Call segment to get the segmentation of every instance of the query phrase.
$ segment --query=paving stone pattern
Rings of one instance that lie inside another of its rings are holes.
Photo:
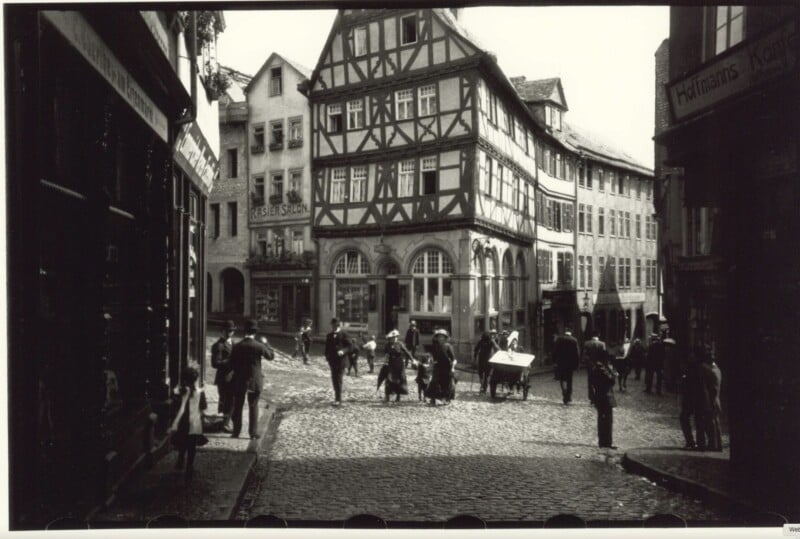
[[[267,398],[279,402],[275,436],[258,460],[238,515],[240,519],[270,514],[289,520],[342,520],[359,513],[371,513],[388,520],[443,521],[458,514],[471,514],[489,521],[541,521],[560,513],[571,513],[587,520],[640,520],[659,513],[674,513],[688,520],[706,522],[727,520],[729,516],[686,496],[673,493],[621,468],[620,459],[625,450],[636,447],[682,447],[676,395],[643,395],[643,382],[630,379],[628,392],[619,394],[614,420],[614,441],[619,451],[597,448],[596,413],[586,399],[586,375],[576,375],[574,401],[569,407],[562,404],[559,386],[550,375],[533,376],[531,394],[526,402],[518,395],[507,395],[495,402],[478,392],[477,379],[470,385],[470,374],[458,372],[457,399],[448,406],[430,407],[418,402],[412,371],[408,371],[411,394],[399,403],[384,404],[375,390],[376,375],[345,376],[342,408],[331,407],[332,392],[328,368],[322,357],[312,357],[310,366],[283,354],[265,366]]]

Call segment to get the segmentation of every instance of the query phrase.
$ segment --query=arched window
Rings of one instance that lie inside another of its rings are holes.
[[[471,264],[471,271],[473,275],[472,279],[473,287],[473,293],[472,297],[473,301],[473,313],[483,313],[485,310],[485,296],[484,283],[482,277],[483,256],[480,250],[476,250],[473,254]]]
[[[428,249],[419,254],[412,265],[413,278],[412,283],[413,311],[421,313],[452,313],[452,287],[451,276],[453,272],[452,263],[448,255],[436,249]]]
[[[513,264],[511,254],[507,251],[503,258],[503,282],[502,305],[503,310],[509,310],[513,308],[514,304],[514,287]]]
[[[369,263],[361,253],[355,250],[350,250],[342,254],[334,265],[334,275],[365,275],[370,273]]]
[[[487,301],[489,310],[492,311],[498,311],[498,296],[497,265],[497,261],[493,252],[487,251],[485,260],[486,266],[486,275],[489,279],[489,289]]]
[[[523,254],[519,253],[516,259],[516,271],[515,271],[517,278],[518,290],[516,296],[517,302],[517,307],[520,309],[524,309],[526,305],[526,296],[525,277],[527,277],[525,267],[525,262]]]
[[[350,250],[343,253],[334,264],[333,272],[336,276],[335,283],[335,291],[333,299],[336,316],[342,323],[357,324],[366,324],[368,320],[369,294],[369,285],[364,277],[371,272],[369,263],[361,253],[355,250]]]

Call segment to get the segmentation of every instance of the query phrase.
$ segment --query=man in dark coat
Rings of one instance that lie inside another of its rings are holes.
[[[705,448],[705,433],[703,428],[702,389],[702,376],[700,363],[702,358],[702,351],[696,346],[688,360],[681,378],[680,423],[685,441],[684,449],[695,449],[699,446]],[[694,415],[696,438],[692,435],[691,419]]]
[[[610,358],[607,354],[603,353],[600,360],[595,362],[590,373],[590,384],[593,388],[594,398],[594,405],[597,410],[597,420],[599,447],[604,448],[617,449],[613,444],[613,409],[616,405],[614,390],[617,374],[610,363]]]
[[[630,366],[635,372],[635,380],[640,380],[641,376],[641,372],[644,365],[646,351],[644,346],[639,338],[635,338],[628,351],[628,356],[630,360]]]
[[[579,367],[580,357],[579,346],[577,340],[572,335],[570,328],[566,328],[563,335],[558,336],[554,344],[553,353],[553,360],[555,364],[555,374],[560,383],[562,392],[563,403],[567,404],[571,402],[574,370]]]
[[[234,321],[228,320],[225,324],[222,337],[212,345],[211,352],[211,361],[212,365],[216,370],[214,382],[218,389],[219,398],[218,405],[218,413],[222,415],[224,423],[223,428],[225,432],[232,432],[231,418],[233,410],[234,402],[232,387],[232,372],[230,368],[229,361],[232,348],[232,337],[236,329]]]
[[[416,326],[416,322],[412,320],[408,329],[405,336],[405,347],[411,354],[412,358],[416,358],[416,352],[419,345],[419,332]],[[406,369],[409,365],[409,360],[410,359],[406,358],[405,363]]]
[[[657,334],[652,334],[651,341],[647,353],[645,372],[645,388],[644,392],[651,393],[654,379],[655,376],[656,393],[661,396],[662,375],[664,360],[664,346]]]
[[[477,364],[480,383],[480,393],[485,393],[487,389],[489,370],[489,361],[494,354],[500,349],[495,339],[497,332],[494,328],[489,333],[485,332],[474,348],[473,355],[474,360]]]
[[[598,361],[606,359],[606,343],[599,339],[599,335],[595,330],[590,340],[584,343],[583,354],[582,360],[587,372],[587,377],[588,397],[590,404],[594,402],[594,393],[592,385],[590,381],[590,374],[593,367]]]
[[[246,395],[249,411],[249,432],[251,440],[259,437],[257,430],[259,396],[263,386],[263,377],[261,365],[261,359],[274,360],[274,353],[264,337],[256,341],[257,323],[253,320],[247,320],[245,324],[243,340],[233,346],[230,358],[230,366],[234,373],[232,382],[234,393],[233,428],[232,438],[238,438],[242,427],[242,416],[244,401]]]
[[[341,394],[344,366],[345,361],[353,351],[354,346],[348,335],[341,330],[339,320],[334,317],[331,322],[332,330],[326,337],[325,352],[325,357],[329,365],[331,372],[332,383],[335,395],[334,406],[341,406]]]

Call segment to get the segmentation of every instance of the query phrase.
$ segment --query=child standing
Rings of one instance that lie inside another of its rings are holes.
[[[185,462],[185,477],[187,481],[191,479],[196,448],[208,444],[208,439],[203,435],[202,412],[207,406],[204,391],[200,384],[198,369],[190,367],[184,371],[180,390],[181,400],[179,410],[170,428],[173,443],[178,451],[178,458],[175,469],[182,470]]]
[[[374,334],[373,336],[372,334],[368,340],[362,332],[361,336],[362,344],[361,348],[364,350],[367,362],[369,366],[369,373],[373,373],[374,367],[375,349],[376,351],[377,345]]]
[[[305,318],[303,321],[301,326],[296,334],[295,338],[296,346],[292,358],[294,358],[299,354],[302,356],[304,364],[308,364],[308,354],[310,349],[311,339],[310,332],[311,334],[311,320]]]

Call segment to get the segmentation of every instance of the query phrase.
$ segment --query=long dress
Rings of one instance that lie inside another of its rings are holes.
[[[437,343],[434,346],[432,351],[433,361],[432,377],[425,394],[426,398],[451,400],[450,399],[454,398],[455,388],[455,383],[452,371],[453,365],[455,360],[455,356],[451,346],[447,343],[441,345]]]
[[[203,435],[202,414],[203,410],[207,407],[205,395],[202,388],[196,388],[193,392],[187,386],[181,389],[182,399],[178,415],[176,432],[172,435],[172,442],[175,447],[179,449],[184,449],[191,444],[198,446],[202,446],[208,443],[208,439]]]
[[[408,395],[407,380],[405,370],[405,361],[409,358],[410,353],[402,343],[396,342],[392,344],[387,344],[386,350],[388,370],[388,374],[385,382],[387,394]]]

